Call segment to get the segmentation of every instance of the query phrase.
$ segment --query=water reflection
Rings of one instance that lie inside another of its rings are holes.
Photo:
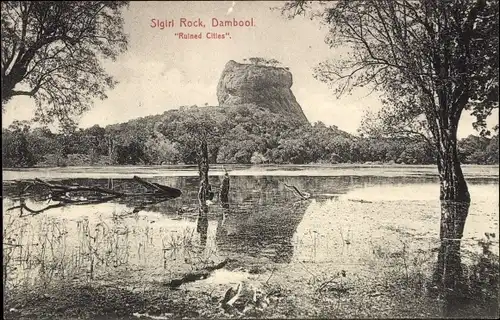
[[[200,234],[200,243],[202,247],[206,246],[207,242],[208,232],[208,217],[207,213],[201,211],[199,214],[197,221],[197,227],[196,231]]]
[[[440,246],[433,280],[436,282],[439,293],[443,298],[444,302],[443,315],[446,317],[451,317],[459,315],[465,301],[464,298],[464,282],[460,249],[460,240],[453,240],[443,239]]]
[[[13,236],[15,228],[24,224],[30,225],[21,236],[16,236],[15,240],[24,243],[32,252],[12,247],[13,257],[33,270],[27,259],[31,254],[31,262],[46,259],[35,243],[55,244],[50,264],[61,265],[63,261],[84,273],[92,266],[94,272],[106,272],[124,267],[128,270],[146,270],[145,273],[165,276],[165,272],[181,272],[231,256],[243,262],[254,262],[258,264],[306,262],[317,263],[327,262],[359,264],[380,247],[390,255],[397,256],[402,247],[401,240],[412,235],[410,244],[427,249],[430,237],[435,237],[439,231],[439,202],[428,200],[437,197],[436,182],[431,179],[383,177],[270,177],[237,176],[231,178],[230,192],[226,198],[219,195],[214,198],[214,203],[198,210],[198,177],[160,177],[147,180],[182,189],[183,195],[179,198],[143,208],[135,213],[138,203],[122,201],[86,206],[49,209],[42,214],[21,219],[3,233]],[[468,238],[484,234],[485,228],[498,226],[498,184],[471,184],[471,193],[474,200],[465,232]],[[62,181],[62,183],[76,182],[81,185],[100,185],[121,190],[140,191],[140,186],[128,179],[114,180],[112,186],[107,179],[96,180],[78,179]],[[311,193],[315,200],[299,201],[294,193],[283,187],[285,183]],[[416,191],[412,198],[394,199],[385,195],[399,195],[408,191],[397,193],[403,184]],[[4,184],[5,205],[17,196],[15,185]],[[223,185],[220,177],[210,177],[210,183],[215,186]],[[58,228],[67,232],[58,239],[60,233],[53,233]],[[33,199],[26,199],[30,206],[39,195],[33,194]],[[453,249],[442,249],[448,258]],[[415,240],[415,235],[423,237],[422,244]],[[214,191],[220,191],[223,187],[214,187]],[[97,239],[85,237],[85,232]],[[359,199],[367,202],[352,202]],[[100,222],[103,227],[95,228]]]
[[[240,207],[221,213],[217,217],[216,243],[219,250],[233,254],[250,257],[254,259],[268,260],[277,263],[289,263],[292,259],[294,247],[293,242],[293,238],[298,226],[302,219],[307,208],[310,203],[307,201],[296,203],[279,203],[263,207],[257,206],[253,207],[249,210],[242,211]]]
[[[457,202],[442,200],[441,205],[440,238],[441,242],[439,250],[435,269],[433,279],[439,291],[443,296],[445,304],[443,312],[445,317],[456,316],[464,302],[464,276],[462,268],[461,253],[461,244],[466,218],[468,214],[470,206],[469,202]]]
[[[246,196],[236,190],[232,205],[229,204],[229,178],[226,174],[221,183],[219,195],[219,203],[215,206],[209,206],[204,202],[200,202],[200,208],[197,220],[197,231],[200,236],[200,243],[203,247],[207,245],[208,218],[209,214],[216,219],[217,223],[215,233],[215,245],[220,255],[226,255],[249,259],[268,260],[275,263],[289,263],[292,259],[294,247],[292,240],[298,226],[310,202],[306,201],[297,201],[293,199],[283,199],[283,196],[264,197],[259,194],[258,199],[253,199],[254,195],[246,190]],[[276,184],[268,176],[263,181],[263,185]]]
[[[278,197],[290,200],[296,198],[283,184],[294,185],[300,190],[311,192],[316,199],[326,197],[345,194],[354,189],[370,187],[422,184],[436,186],[436,179],[432,177],[394,177],[360,176],[316,177],[302,176],[231,176],[231,190],[228,200],[240,204],[249,202],[264,205],[271,203]],[[162,177],[148,178],[147,181],[154,182],[180,189],[183,193],[182,197],[168,201],[143,210],[157,211],[167,214],[175,213],[177,208],[183,206],[197,206],[198,177]],[[88,179],[76,178],[58,180],[59,183],[68,185],[77,184],[83,186],[96,186],[106,188],[112,185],[117,192],[141,192],[144,188],[131,179]],[[12,196],[18,193],[16,183],[4,182],[3,191],[5,195]],[[210,185],[219,186],[222,178],[218,176],[209,176]],[[119,201],[132,207],[138,206],[133,198]],[[437,197],[432,189],[432,198]],[[39,191],[33,190],[34,195]],[[482,180],[477,183],[486,183]]]

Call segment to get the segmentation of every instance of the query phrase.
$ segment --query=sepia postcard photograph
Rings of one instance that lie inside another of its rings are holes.
[[[325,319],[497,319],[499,315],[499,0],[357,0],[311,1],[1,1],[2,193],[3,318],[13,320]]]

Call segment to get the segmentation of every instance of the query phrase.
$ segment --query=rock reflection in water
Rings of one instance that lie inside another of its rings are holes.
[[[236,254],[244,255],[260,259],[268,259],[276,263],[289,263],[293,255],[293,247],[292,238],[307,208],[308,202],[301,202],[296,204],[290,203],[278,203],[273,205],[261,206],[255,206],[242,211],[241,208],[230,209],[217,216],[216,244],[219,250]]]
[[[287,263],[291,261],[294,247],[292,239],[309,203],[308,201],[296,202],[290,199],[285,199],[270,195],[265,196],[261,194],[255,195],[247,192],[229,191],[229,178],[224,176],[220,188],[219,201],[216,205],[208,207],[205,203],[201,202],[197,219],[197,231],[200,237],[201,246],[207,246],[208,217],[215,216],[217,223],[215,234],[215,243],[219,254],[242,257],[261,260],[262,259],[278,263]],[[234,202],[229,204],[230,199]]]

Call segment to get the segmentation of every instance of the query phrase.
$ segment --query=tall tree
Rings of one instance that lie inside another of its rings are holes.
[[[35,119],[46,123],[56,120],[67,122],[75,115],[79,115],[91,107],[94,99],[105,99],[107,90],[114,87],[116,83],[106,72],[101,63],[102,59],[109,59],[113,60],[127,49],[127,38],[123,30],[122,7],[129,5],[126,1],[4,1],[1,5],[1,34],[2,38],[1,51],[2,112],[7,104],[14,96],[28,96],[34,98],[36,105]]]
[[[457,131],[462,113],[466,110],[476,117],[475,129],[484,130],[486,118],[498,104],[498,31],[499,9],[497,0],[373,0],[359,1],[342,0],[333,2],[292,1],[285,4],[282,11],[293,16],[313,11],[315,17],[320,17],[330,30],[325,41],[331,46],[349,49],[347,53],[319,65],[315,74],[318,79],[330,83],[339,95],[349,91],[353,88],[367,86],[382,93],[385,107],[378,115],[378,120],[384,127],[426,136],[437,150],[440,183],[441,217],[440,237],[443,243],[449,240],[455,252],[459,249],[465,222],[470,204],[470,196],[457,153]],[[448,270],[448,277],[442,278],[447,262],[453,262],[457,267],[456,255],[441,252],[437,278],[448,287],[454,285],[454,275],[459,275],[460,270]]]
[[[194,159],[198,165],[200,184],[200,191],[199,196],[203,196],[210,200],[213,195],[209,181],[209,153],[211,145],[217,145],[217,141],[220,137],[225,126],[222,122],[217,121],[217,115],[213,112],[208,112],[195,106],[191,106],[180,121],[174,121],[164,122],[158,126],[158,130],[165,135],[164,136],[179,144],[181,153],[188,149],[188,158],[183,160],[193,161]]]

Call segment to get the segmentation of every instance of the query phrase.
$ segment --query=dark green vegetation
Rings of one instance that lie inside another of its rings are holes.
[[[274,163],[281,164],[389,162],[413,164],[436,164],[436,152],[424,139],[408,138],[371,138],[354,136],[340,130],[333,126],[329,127],[320,122],[311,126],[301,124],[296,120],[249,105],[228,108],[212,107],[182,107],[178,110],[170,110],[160,115],[150,116],[103,128],[97,125],[86,129],[68,128],[57,134],[41,127],[33,128],[27,122],[17,122],[2,131],[2,151],[3,167],[22,167],[43,166],[137,164],[155,165],[162,164],[196,164],[196,137],[202,133],[208,141],[210,163]],[[498,164],[498,129],[492,137],[470,136],[458,142],[459,154],[463,163],[480,164]]]

